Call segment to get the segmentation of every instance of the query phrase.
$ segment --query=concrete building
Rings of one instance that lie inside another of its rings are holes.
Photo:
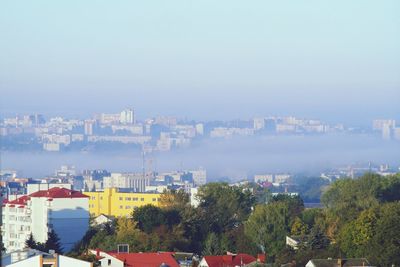
[[[189,171],[192,175],[193,179],[193,183],[198,186],[200,186],[206,184],[207,180],[207,174],[206,170],[200,168],[197,170],[193,170]]]
[[[89,225],[89,208],[88,197],[79,192],[63,188],[56,187],[48,190],[42,190],[3,204],[2,211],[2,217],[3,223],[1,228],[2,232],[4,246],[7,252],[22,250],[25,246],[25,242],[29,237],[31,233],[36,241],[43,243],[47,241],[49,231],[53,230],[58,236],[63,249],[66,252],[70,250],[76,242],[80,240],[87,230]]]
[[[391,119],[375,119],[374,121],[373,119],[373,124],[372,126],[373,130],[382,131],[385,125],[386,125],[390,128],[394,128],[396,124],[395,120]]]
[[[124,109],[120,114],[120,123],[123,124],[134,124],[135,122],[134,113],[133,109]]]
[[[136,192],[145,192],[146,190],[146,186],[150,185],[151,176],[144,176],[144,178],[142,173],[111,173],[111,176],[107,176],[103,178],[103,188],[127,188],[131,189]]]
[[[265,128],[265,119],[263,118],[254,118],[253,121],[253,129],[256,130],[260,130]]]
[[[107,188],[100,192],[83,192],[90,197],[89,202],[89,210],[91,215],[98,216],[101,214],[103,214],[107,216],[122,217],[130,216],[135,208],[150,204],[157,206],[159,206],[160,198],[161,194],[157,193],[138,193],[130,191],[114,188]]]
[[[87,135],[93,135],[94,130],[95,120],[85,120],[84,123],[84,134]]]
[[[273,183],[274,179],[273,174],[263,174],[259,175],[254,175],[254,182],[259,183],[266,182]]]
[[[386,123],[384,123],[382,129],[382,138],[385,140],[391,140],[392,138],[392,129],[393,129],[391,125],[392,124]]]

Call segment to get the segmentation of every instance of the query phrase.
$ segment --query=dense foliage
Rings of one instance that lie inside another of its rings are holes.
[[[25,245],[26,247],[42,251],[47,253],[51,250],[54,250],[55,253],[62,253],[62,246],[61,246],[59,238],[55,231],[53,231],[53,230],[49,232],[47,241],[43,243],[37,242],[34,238],[32,234],[30,234],[29,238],[26,240]]]
[[[182,251],[193,252],[200,255],[213,255],[222,254],[227,251],[254,254],[265,252],[268,256],[268,261],[277,264],[296,262],[298,266],[304,266],[310,258],[347,257],[367,257],[373,264],[381,266],[400,265],[400,175],[384,177],[372,174],[367,174],[358,179],[344,179],[336,181],[327,187],[322,197],[324,208],[305,209],[303,201],[299,196],[279,195],[272,197],[261,188],[231,186],[225,183],[210,183],[200,188],[198,194],[199,206],[195,207],[190,205],[188,196],[182,191],[165,192],[162,197],[160,207],[144,206],[133,211],[132,218],[119,218],[112,224],[91,228],[83,239],[75,248],[75,253],[81,254],[88,248],[98,248],[113,251],[118,243],[129,243],[131,251]],[[301,241],[296,251],[285,245],[286,236],[295,236]]]

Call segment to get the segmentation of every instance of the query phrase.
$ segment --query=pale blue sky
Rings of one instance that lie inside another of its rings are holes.
[[[400,117],[400,1],[338,0],[333,1],[311,0],[275,1],[187,1],[24,1],[6,0],[0,2],[0,103],[3,114],[18,112],[42,112],[48,114],[88,115],[100,111],[117,111],[127,106],[135,107],[140,117],[167,114],[198,119],[212,119],[247,118],[255,115],[288,114],[349,122],[361,121],[365,123],[374,117]]]

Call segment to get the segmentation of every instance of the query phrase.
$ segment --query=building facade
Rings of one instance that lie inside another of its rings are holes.
[[[75,243],[79,241],[86,232],[89,225],[89,210],[88,197],[77,191],[57,187],[46,190],[38,191],[29,195],[21,197],[15,200],[7,202],[2,206],[2,216],[3,224],[1,228],[4,246],[7,252],[22,250],[25,246],[25,242],[29,237],[31,233],[35,240],[42,243],[46,242],[49,233],[52,229],[58,235],[62,247],[65,252],[69,251]]]
[[[130,217],[134,209],[148,204],[151,204],[155,206],[159,206],[161,194],[157,193],[138,193],[120,189],[114,188],[105,188],[104,191],[92,192],[84,192],[84,194],[89,196],[89,211],[91,215],[98,216],[101,214],[108,216],[121,217]]]

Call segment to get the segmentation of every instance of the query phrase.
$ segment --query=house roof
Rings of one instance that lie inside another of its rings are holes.
[[[207,263],[209,267],[221,267],[240,266],[245,265],[256,261],[256,258],[250,255],[246,254],[239,254],[235,255],[229,255],[209,256],[204,256],[204,258]]]
[[[343,267],[359,267],[363,266],[365,267],[372,266],[370,264],[366,258],[356,258],[354,259],[341,259]],[[315,266],[318,267],[337,267],[339,262],[339,259],[313,259],[309,261]]]
[[[12,201],[8,201],[7,204],[23,205],[26,205],[29,198],[28,196],[23,196],[21,197],[20,197]]]
[[[71,190],[65,188],[55,187],[48,190],[43,190],[35,192],[29,195],[31,197],[39,197],[58,198],[87,198],[89,197],[85,195],[78,191]]]
[[[178,263],[173,256],[173,253],[169,252],[149,253],[119,253],[109,252],[108,254],[122,261],[129,267],[159,267],[162,265],[172,267],[179,267]]]

